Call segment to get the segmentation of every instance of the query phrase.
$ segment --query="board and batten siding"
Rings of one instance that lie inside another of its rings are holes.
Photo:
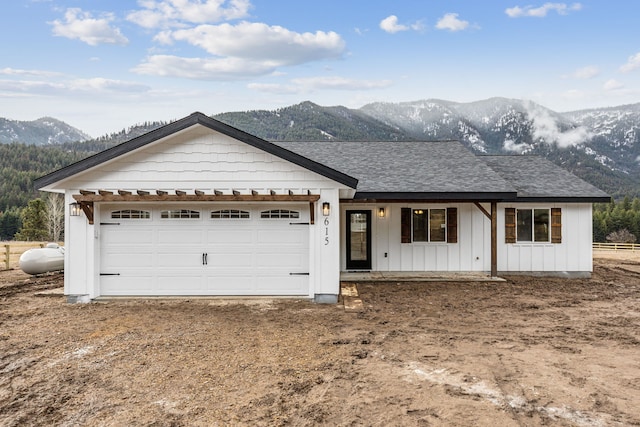
[[[535,203],[521,204],[498,204],[498,272],[592,272],[592,205],[587,203],[557,203],[553,204]],[[544,208],[561,208],[562,238],[561,243],[533,243],[527,242],[505,243],[505,208],[527,209]]]
[[[391,204],[363,204],[349,203],[343,205],[341,216],[343,222],[341,226],[341,269],[346,271],[346,225],[344,221],[346,210],[370,209],[372,213],[372,271],[407,271],[489,272],[491,268],[491,221],[472,203],[444,204],[415,203],[407,205]],[[591,204],[523,203],[519,204],[498,204],[497,244],[498,254],[498,271],[502,273],[514,272],[537,273],[592,272],[592,217]],[[458,243],[401,243],[401,207],[420,208],[437,208],[456,207],[458,211]],[[562,243],[505,243],[505,211],[506,207],[525,208],[562,208]],[[376,214],[380,206],[386,209],[385,218],[379,218]],[[485,209],[490,212],[490,203],[482,203]]]
[[[288,194],[289,189],[295,194],[319,194],[321,199],[315,204],[315,224],[309,227],[309,243],[310,295],[337,295],[339,291],[339,256],[340,251],[339,208],[340,191],[350,191],[344,185],[230,137],[200,126],[194,126],[73,176],[56,184],[58,189],[64,189],[67,206],[74,201],[72,196],[81,190],[145,190],[149,191],[164,190],[172,194],[176,190],[183,190],[192,195],[195,189],[212,195],[214,189],[230,194],[233,189],[248,195],[252,189],[267,195],[271,189],[278,194]],[[100,296],[100,222],[89,225],[86,216],[70,217],[67,211],[65,241],[67,249],[65,260],[65,295],[77,295],[83,300]],[[323,202],[331,202],[332,210],[325,227],[321,206]],[[102,216],[101,203],[94,203],[94,218]]]
[[[463,203],[443,204],[417,203],[405,205],[381,203],[377,205],[349,203],[342,206],[341,245],[341,269],[346,271],[346,227],[345,220],[346,210],[372,210],[372,271],[453,271],[458,272],[490,270],[490,222],[474,204]],[[458,220],[457,243],[433,243],[429,242],[401,243],[401,211],[403,207],[430,209],[457,208]],[[385,207],[386,214],[384,218],[377,217],[379,207]]]

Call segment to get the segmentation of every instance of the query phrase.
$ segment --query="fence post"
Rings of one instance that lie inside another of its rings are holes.
[[[10,245],[6,244],[5,247],[5,261],[6,269],[9,270],[10,268]]]

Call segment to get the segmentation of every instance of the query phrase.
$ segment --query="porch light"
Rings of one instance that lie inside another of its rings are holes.
[[[328,202],[323,202],[322,205],[322,212],[323,216],[329,216],[330,212],[330,203]]]
[[[385,209],[384,207],[380,207],[378,210],[378,217],[383,218],[384,218],[386,214]]]
[[[80,204],[78,202],[74,202],[69,205],[69,212],[70,216],[80,216],[81,210]]]

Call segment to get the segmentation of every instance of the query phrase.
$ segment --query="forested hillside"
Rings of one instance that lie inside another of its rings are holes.
[[[29,200],[39,197],[40,193],[33,188],[33,180],[41,176],[86,157],[89,153],[85,152],[67,150],[60,146],[53,146],[41,147],[15,143],[11,144],[0,144],[0,213],[13,206],[20,207],[26,206]]]

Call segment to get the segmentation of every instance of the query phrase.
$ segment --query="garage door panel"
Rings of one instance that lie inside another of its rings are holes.
[[[146,243],[151,244],[153,243],[154,231],[151,229],[142,229],[129,227],[121,225],[104,226],[101,235],[102,240],[103,238],[103,243],[110,244],[120,244],[131,245],[132,243],[139,244]]]
[[[170,274],[158,274],[158,295],[202,295],[206,294],[206,287],[201,273],[195,274],[185,271],[177,275],[175,271]]]
[[[297,229],[290,228],[259,230],[257,232],[257,244],[268,244],[270,245],[275,243],[283,245],[290,244],[296,244],[298,245],[303,243],[308,235],[309,231],[307,227],[301,227]],[[295,227],[291,226],[287,225],[287,227]]]
[[[184,266],[191,267],[197,267],[203,265],[203,252],[187,252],[183,253],[179,252],[173,253],[168,252],[166,253],[157,253],[157,264],[161,266],[184,267]]]
[[[119,272],[126,268],[133,267],[134,269],[147,268],[153,268],[155,262],[152,256],[143,257],[139,256],[140,252],[121,252],[108,253],[108,256],[103,256],[104,261],[102,264],[102,268],[103,272],[108,272],[104,269],[115,269]]]
[[[207,259],[207,266],[209,270],[216,270],[217,272],[231,270],[235,271],[239,268],[249,269],[253,267],[254,263],[254,255],[246,252],[246,247],[245,252],[229,253],[223,253],[215,254],[210,252]]]
[[[101,276],[101,294],[107,296],[132,295],[272,295],[303,296],[309,294],[309,226],[291,225],[289,220],[259,217],[263,208],[255,207],[251,209],[251,219],[208,219],[209,215],[206,209],[201,209],[201,220],[183,219],[173,219],[169,221],[160,218],[159,211],[168,207],[153,208],[151,221],[138,222],[131,220],[124,221],[119,225],[101,226],[101,272],[121,276]],[[207,254],[205,264],[202,254]]]
[[[230,275],[219,274],[214,277],[211,276],[207,277],[207,293],[214,295],[255,295],[254,275],[239,275],[234,273]]]
[[[251,229],[242,229],[235,225],[234,227],[220,228],[216,227],[214,230],[209,230],[207,234],[209,242],[223,242],[227,244],[252,244],[255,240],[255,230]]]
[[[256,281],[256,292],[261,293],[271,292],[274,295],[290,296],[299,295],[303,295],[307,293],[308,281],[308,276],[288,276],[284,277],[280,276],[275,276],[261,275],[259,280]]]
[[[190,229],[185,227],[184,229],[158,230],[158,244],[169,244],[173,245],[182,244],[199,244],[203,242],[203,234],[201,229]]]
[[[275,253],[264,253],[257,256],[256,266],[264,268],[266,267],[274,269],[286,269],[290,270],[295,269],[302,269],[306,268],[308,257],[306,254],[277,252]]]
[[[101,294],[107,296],[148,296],[154,294],[155,282],[153,275],[133,275],[127,276],[122,274],[118,276],[101,276]]]

